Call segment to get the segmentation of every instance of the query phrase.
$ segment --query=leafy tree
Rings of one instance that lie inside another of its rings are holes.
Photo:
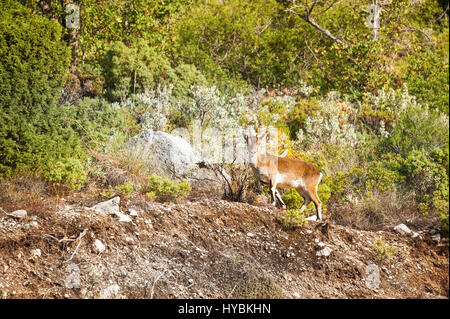
[[[32,15],[29,10],[15,1],[4,0],[0,3],[4,9],[0,11],[0,167],[0,176],[9,176],[14,173],[29,170],[41,171],[53,181],[60,182],[68,182],[75,187],[80,187],[83,180],[81,160],[84,156],[78,136],[66,123],[67,118],[58,109],[56,105],[68,70],[70,55],[68,48],[61,40],[61,28],[56,21],[37,15]],[[51,177],[46,173],[58,166],[62,174]]]

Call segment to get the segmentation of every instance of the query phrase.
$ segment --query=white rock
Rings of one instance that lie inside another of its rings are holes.
[[[365,276],[364,280],[367,287],[374,290],[378,289],[380,284],[380,272],[378,266],[374,264],[370,264],[366,266],[365,272]]]
[[[147,130],[129,140],[124,146],[132,149],[134,153],[142,157],[148,157],[156,168],[161,169],[165,173],[170,170],[175,176],[181,176],[187,174],[191,170],[197,167],[196,163],[202,161],[199,155],[186,140],[178,136],[174,136],[165,132],[157,131]]]
[[[441,240],[441,236],[438,232],[438,234],[432,235],[431,238],[433,241],[438,242]]]
[[[138,215],[137,211],[133,209],[129,209],[128,211],[130,216],[137,217]]]
[[[249,237],[253,237],[256,235],[254,233],[250,232],[248,232],[247,235]]]
[[[323,256],[321,257],[326,257],[330,255],[332,251],[330,247],[326,247],[316,253],[316,256],[320,257]]]
[[[306,220],[311,221],[317,221],[317,216],[316,215],[312,215],[308,217],[307,216]]]
[[[322,248],[323,247],[325,247],[325,244],[323,242],[319,242],[317,245]]]
[[[132,220],[129,216],[124,214],[119,211],[114,213],[118,218],[119,216],[119,222],[132,222]]]
[[[422,239],[422,237],[419,233],[415,232],[412,232],[411,237],[414,239],[418,238],[416,239]]]
[[[298,299],[299,297],[300,299],[300,295],[298,293],[294,293],[293,296],[293,297]]]
[[[30,226],[35,227],[39,226],[38,225],[38,222],[36,221],[31,221],[30,224]]]
[[[115,298],[117,297],[121,287],[116,284],[112,284],[114,285],[111,285],[101,291],[100,296],[101,299],[110,299]]]
[[[191,184],[198,184],[206,183],[212,187],[216,187],[216,184],[223,182],[221,178],[218,178],[214,172],[205,164],[210,161],[206,158],[202,158],[201,154],[190,145],[186,140],[179,136],[175,136],[164,132],[158,131],[147,130],[133,137],[123,146],[144,160],[149,160],[157,175],[172,178],[187,178]]]
[[[8,215],[16,218],[22,219],[27,217],[27,211],[25,210],[17,210],[12,212]]]
[[[37,258],[41,256],[41,250],[39,249],[33,249],[31,252],[32,256],[35,258]]]
[[[106,247],[105,246],[100,240],[96,239],[94,243],[94,245],[96,249],[99,253],[103,253],[101,252],[105,251]]]
[[[407,226],[403,224],[400,224],[394,227],[394,231],[402,235],[410,235],[412,232]]]
[[[118,212],[120,212],[119,209],[120,198],[121,197],[117,196],[109,200],[99,203],[88,209],[97,211],[98,212],[108,214],[115,214]]]

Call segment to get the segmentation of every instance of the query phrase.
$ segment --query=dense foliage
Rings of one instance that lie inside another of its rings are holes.
[[[79,188],[91,170],[85,167],[84,153],[114,151],[129,137],[144,129],[170,131],[175,128],[192,129],[195,123],[200,123],[209,154],[217,154],[221,144],[212,128],[236,136],[240,128],[273,126],[279,132],[279,144],[288,151],[287,156],[315,162],[324,174],[324,182],[318,190],[325,210],[337,222],[358,227],[377,227],[418,211],[427,219],[439,219],[448,232],[449,122],[449,19],[448,2],[433,0],[414,1],[402,0],[382,1],[380,27],[375,34],[365,23],[368,17],[367,1],[213,0],[102,1],[84,0],[71,1],[80,6],[81,28],[75,31],[64,28],[64,1],[2,0],[0,16],[0,173],[3,178],[25,170],[35,170],[51,181]],[[178,193],[177,186],[153,176],[149,197],[163,196],[166,188],[172,193]],[[293,215],[303,201],[295,192],[287,191],[283,196]],[[66,80],[71,56],[67,45],[60,40],[70,41],[75,38],[78,50],[72,52],[72,61],[78,61]],[[314,211],[312,204],[306,213]]]
[[[58,109],[56,105],[67,73],[70,60],[69,50],[61,40],[61,27],[57,22],[37,15],[33,15],[25,8],[13,1],[2,1],[2,6],[8,10],[0,10],[0,172],[0,176],[9,176],[14,173],[29,170],[40,170],[49,181],[67,183],[75,187],[81,187],[85,179],[82,161],[84,153],[78,136],[66,123],[66,118]]]

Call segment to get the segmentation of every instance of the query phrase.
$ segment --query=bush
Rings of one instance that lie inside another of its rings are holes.
[[[444,232],[448,232],[449,189],[449,183],[448,166],[441,165],[448,162],[448,147],[445,153],[442,149],[437,149],[431,154],[435,157],[428,156],[424,150],[416,151],[412,151],[407,158],[404,168],[407,176],[407,180],[416,193],[418,198],[420,208],[422,212],[426,217],[431,209],[435,210],[439,214]]]
[[[279,221],[285,228],[290,229],[301,228],[307,222],[304,213],[300,213],[299,209],[289,209],[284,212],[278,217]]]
[[[336,93],[329,93],[326,99],[319,101],[319,108],[315,113],[315,117],[309,116],[304,120],[303,127],[296,134],[297,139],[295,146],[300,149],[306,148],[313,150],[320,149],[321,145],[329,144],[355,147],[362,142],[357,133],[357,128],[351,121],[351,116],[354,110],[346,104],[339,101]]]
[[[64,184],[68,184],[72,189],[79,189],[83,186],[87,176],[84,166],[80,160],[72,158],[57,160],[50,162],[43,173],[43,177],[47,180],[59,186]]]
[[[419,102],[424,105],[428,105],[431,109],[438,110],[449,115],[449,66],[448,57],[443,53],[439,54],[439,51],[434,48],[429,48],[425,47],[418,51],[412,53],[408,58],[408,66],[407,73],[405,77],[407,81],[411,93],[416,96]],[[448,35],[448,27],[447,29],[447,37]]]
[[[395,246],[389,244],[385,242],[382,238],[378,238],[375,243],[372,247],[375,252],[376,252],[378,260],[379,259],[384,259],[389,260],[399,253],[399,248]]]
[[[132,117],[129,110],[125,108],[118,108],[113,106],[105,100],[100,98],[91,98],[87,97],[79,101],[74,105],[65,106],[63,109],[70,119],[70,122],[74,130],[78,133],[82,140],[84,145],[96,149],[104,150],[108,142],[113,135],[120,132],[126,135],[131,135],[137,133],[138,126]]]
[[[291,210],[299,209],[302,205],[304,201],[303,197],[294,189],[290,189],[286,191],[285,191],[281,197],[285,204],[287,209]]]
[[[436,147],[443,148],[448,147],[449,139],[449,129],[448,131],[449,120],[448,116],[437,111],[430,110],[417,104],[409,104],[400,115],[390,136],[381,142],[380,146],[385,148],[381,152],[389,151],[400,154],[404,157],[412,150],[416,150],[423,149],[427,152],[432,152]]]
[[[54,182],[63,183],[67,182],[78,189],[84,178],[82,161],[85,157],[79,138],[70,126],[66,115],[58,109],[56,105],[62,90],[70,62],[70,53],[68,48],[61,40],[62,30],[56,21],[32,14],[25,8],[15,1],[2,1],[3,9],[0,14],[0,178],[22,171],[33,170],[43,173],[44,177]]]
[[[190,90],[192,86],[205,86],[208,84],[206,79],[202,73],[192,64],[181,64],[174,68],[174,72],[169,74],[170,78],[169,77],[170,82],[173,86],[173,92],[175,97],[179,99],[185,99],[189,94]]]
[[[151,199],[169,200],[174,199],[183,198],[187,196],[191,191],[191,187],[187,180],[183,180],[182,182],[176,183],[174,181],[157,176],[151,176],[148,181],[148,183],[143,189],[147,196]]]
[[[110,49],[106,53],[101,63],[105,80],[106,97],[111,101],[119,101],[124,102],[131,94],[142,93],[147,89],[155,88],[157,84],[162,84],[166,83],[169,77],[174,77],[173,71],[167,59],[154,48],[150,46],[143,41],[140,41],[132,47],[127,47],[123,42],[117,42],[111,45]]]

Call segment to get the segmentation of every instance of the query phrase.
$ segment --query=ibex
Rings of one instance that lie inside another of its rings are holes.
[[[322,174],[317,167],[311,163],[300,160],[287,158],[266,154],[261,154],[259,151],[260,142],[265,136],[260,137],[244,135],[246,141],[249,154],[249,163],[254,173],[256,178],[260,180],[263,184],[270,185],[272,203],[275,207],[277,199],[283,207],[287,208],[276,188],[294,188],[304,198],[304,202],[300,209],[300,213],[304,211],[309,203],[313,200],[316,210],[317,220],[321,220],[321,202],[317,194],[318,186],[322,178]]]

